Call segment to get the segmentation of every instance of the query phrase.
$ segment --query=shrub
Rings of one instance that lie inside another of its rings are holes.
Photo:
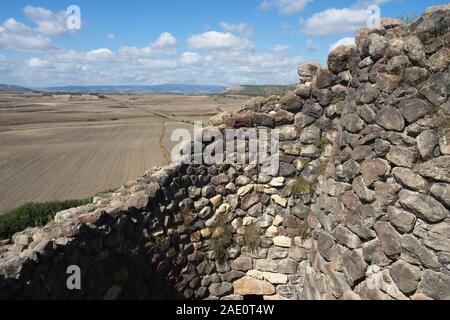
[[[243,236],[245,245],[249,250],[253,252],[256,250],[260,243],[260,230],[255,222],[245,227],[244,235]]]
[[[307,222],[308,221],[303,221],[299,223],[299,235],[302,242],[303,242],[309,238],[310,236],[311,231]]]
[[[44,226],[53,220],[56,213],[71,208],[87,204],[92,202],[91,197],[90,199],[59,201],[40,203],[29,203],[8,212],[0,216],[0,239],[9,239],[16,233],[31,227],[40,227]]]
[[[311,182],[302,177],[297,177],[292,187],[292,191],[293,195],[304,195],[313,194],[315,190],[317,183],[316,181]]]
[[[219,262],[223,261],[227,258],[227,254],[226,249],[231,243],[233,234],[231,229],[231,225],[225,222],[225,217],[219,213],[216,225],[212,229],[212,234],[210,242],[210,250],[212,250],[213,256],[215,260]]]

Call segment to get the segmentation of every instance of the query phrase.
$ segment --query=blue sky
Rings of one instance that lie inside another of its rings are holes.
[[[367,24],[369,5],[379,5],[382,17],[418,16],[429,6],[448,3],[440,0],[348,0],[338,1],[316,0],[253,0],[231,1],[205,0],[175,0],[155,1],[147,0],[109,1],[61,0],[57,1],[9,0],[0,2],[0,83],[10,83],[33,87],[71,85],[135,85],[173,83],[188,83],[221,85],[244,84],[285,84],[297,82],[297,66],[309,60],[317,60],[325,64],[330,47],[337,43],[351,43],[357,29]],[[66,24],[67,18],[66,7],[75,4],[81,9],[81,30],[69,30]]]

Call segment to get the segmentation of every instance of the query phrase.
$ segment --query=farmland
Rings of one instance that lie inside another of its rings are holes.
[[[205,121],[218,112],[237,109],[245,103],[246,97],[240,96],[147,94],[84,95],[27,93],[0,93],[0,213],[31,201],[43,201],[85,198],[106,190],[118,187],[131,180],[135,179],[154,166],[161,166],[166,162],[162,150],[170,150],[173,144],[170,140],[171,131],[177,128],[190,128],[189,123],[196,120]]]

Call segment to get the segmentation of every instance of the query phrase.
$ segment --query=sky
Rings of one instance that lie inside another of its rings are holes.
[[[41,87],[75,85],[135,85],[176,84],[230,85],[243,84],[290,84],[298,82],[297,67],[310,60],[316,60],[324,64],[331,49],[337,45],[354,43],[355,30],[364,27],[377,11],[372,8],[379,8],[380,17],[418,17],[428,6],[444,4],[449,1],[429,0],[343,0],[339,1],[319,0],[163,0],[113,0],[109,1],[77,0],[1,0],[0,5],[0,83],[13,84],[36,88]],[[79,11],[68,7],[76,5]]]

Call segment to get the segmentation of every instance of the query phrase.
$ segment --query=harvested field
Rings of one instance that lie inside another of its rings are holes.
[[[0,212],[4,212],[27,202],[85,198],[121,185],[140,176],[147,170],[154,166],[159,166],[165,163],[163,150],[170,152],[173,143],[169,140],[173,129],[180,128],[191,128],[188,124],[176,121],[206,120],[221,109],[236,109],[245,102],[246,97],[232,98],[210,96],[160,95],[107,95],[103,100],[89,95],[75,99],[68,95],[43,96],[39,94],[0,94],[0,195]]]

